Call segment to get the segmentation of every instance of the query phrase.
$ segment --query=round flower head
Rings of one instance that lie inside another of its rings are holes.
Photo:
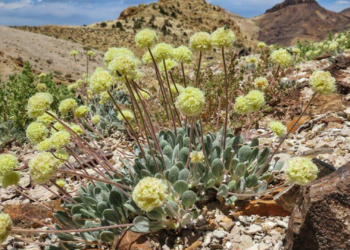
[[[42,83],[38,83],[40,84],[37,84],[36,89],[40,91],[45,91],[47,89],[46,84]]]
[[[284,68],[291,66],[293,62],[293,58],[292,56],[287,50],[283,49],[281,49],[274,51],[271,55],[271,59],[273,63],[279,65]]]
[[[191,116],[195,116],[201,113],[205,106],[205,97],[203,92],[197,88],[191,87],[186,87],[180,94],[177,98],[176,105],[181,111],[184,115]]]
[[[28,109],[28,115],[32,118],[36,118],[41,115],[50,108],[51,103],[53,102],[53,98],[51,94],[47,93],[40,92],[38,93],[37,93],[28,100],[27,111]]]
[[[33,122],[27,127],[26,134],[27,138],[32,142],[30,143],[36,144],[42,141],[47,138],[49,131],[45,125],[43,123],[39,122]]]
[[[109,99],[110,101],[110,96],[108,92],[106,90],[104,93],[103,91],[100,95],[100,99],[99,103],[102,104],[108,103],[107,102]]]
[[[202,163],[204,160],[204,155],[202,151],[196,151],[198,152],[194,151],[196,152],[191,152],[190,157],[191,163]]]
[[[29,168],[31,176],[34,181],[39,184],[43,184],[49,181],[51,178],[55,173],[57,169],[59,162],[51,153],[40,153],[35,156],[29,161]]]
[[[258,48],[262,49],[266,47],[267,46],[266,43],[262,42],[259,42],[257,46],[258,46]]]
[[[265,98],[263,93],[257,90],[251,90],[246,96],[247,103],[250,111],[259,111],[265,104]]]
[[[157,62],[161,62],[162,60],[171,59],[173,58],[174,47],[172,45],[165,43],[159,43],[153,48],[152,53],[154,57]]]
[[[82,118],[86,116],[89,111],[90,113],[90,109],[87,106],[83,105],[81,106],[80,106],[76,109],[74,113],[77,118]]]
[[[311,51],[307,51],[309,52],[306,52],[305,56],[308,58],[310,58],[311,57],[313,52]]]
[[[45,151],[49,151],[51,148],[51,142],[50,138],[47,138],[36,145],[35,149],[41,152]]]
[[[74,56],[79,54],[79,52],[75,50],[72,50],[70,53],[71,56]]]
[[[122,114],[120,113],[118,113],[118,116],[117,116],[120,121],[124,120],[124,116],[126,120],[130,121],[134,119],[134,116],[132,112],[127,110],[122,110]]]
[[[10,186],[16,186],[20,180],[22,176],[20,172],[15,171],[11,171],[2,178],[2,188],[6,188]]]
[[[60,122],[56,122],[55,124],[54,122],[53,129],[52,127],[51,132],[53,134],[58,132],[56,131],[59,131],[66,130],[65,126],[63,126]],[[65,125],[69,127],[69,125],[65,123]]]
[[[70,127],[75,133],[79,135],[83,135],[84,133],[83,129],[79,126],[79,125],[75,124],[71,126]]]
[[[44,113],[44,114],[40,116],[37,118],[37,122],[41,122],[42,123],[46,126],[48,126],[55,122],[56,120],[55,118],[50,115],[46,113]],[[48,111],[51,112],[49,113],[55,116],[56,117],[58,116],[52,111]]]
[[[249,108],[247,100],[244,96],[240,96],[235,99],[235,105],[234,109],[237,114],[240,115],[244,115],[248,113],[249,112]]]
[[[194,51],[207,51],[212,49],[211,38],[210,34],[206,32],[199,32],[195,34],[190,38],[190,48]]]
[[[188,47],[184,46],[179,46],[179,47],[174,49],[173,54],[175,60],[180,63],[191,63],[193,59],[193,54],[191,50]]]
[[[0,244],[4,242],[10,234],[12,229],[12,221],[9,215],[5,213],[0,213]]]
[[[56,133],[55,133],[50,137],[51,147],[55,149],[59,149],[68,145],[70,141],[70,136],[69,132],[63,130]]]
[[[258,57],[251,55],[246,57],[245,56],[245,60],[246,64],[251,65],[258,66],[259,62],[260,61]]]
[[[218,47],[220,48],[225,47],[231,47],[236,39],[236,37],[233,31],[224,27],[218,29],[211,34],[211,42],[214,47]]]
[[[67,115],[68,113],[73,112],[76,108],[77,110],[78,105],[76,101],[75,100],[71,98],[68,98],[60,102],[59,109],[59,110],[63,116]]]
[[[315,164],[313,163],[311,159],[307,158],[298,157],[296,158],[292,158],[288,163],[289,168],[286,171],[287,178],[291,181],[296,183],[300,185],[305,185],[315,180],[316,179],[319,172],[319,170]]]
[[[0,154],[0,180],[6,175],[11,172],[18,166],[18,159],[14,155],[8,154]]]
[[[135,56],[133,52],[127,48],[121,47],[122,48],[118,48],[112,47],[113,48],[109,48],[107,52],[104,55],[104,61],[106,66],[116,57],[120,55],[128,55],[133,57]]]
[[[314,92],[320,94],[329,94],[335,91],[336,91],[336,81],[334,77],[333,78],[330,72],[320,71],[316,71],[309,77],[309,82]]]
[[[64,188],[66,184],[66,181],[63,179],[59,179],[61,180],[57,180],[56,183],[59,187]]]
[[[273,122],[270,122],[269,126],[270,128],[273,132],[275,134],[279,137],[281,137],[285,134],[287,130],[285,126],[280,122],[276,121],[271,121]]]
[[[108,65],[108,69],[112,76],[120,77],[131,76],[131,77],[135,75],[138,64],[139,64],[135,57],[125,54],[121,54],[113,59]]]
[[[168,194],[168,190],[166,184],[161,180],[156,178],[150,177],[146,177],[139,182],[134,189],[132,195],[133,199],[138,207],[145,212],[149,212],[153,210],[153,209],[162,205],[166,199]]]
[[[68,152],[64,150],[58,150],[60,151],[56,151],[54,154],[57,159],[59,162],[61,164],[65,162],[69,159],[69,155],[70,156]]]
[[[292,50],[293,54],[297,54],[296,55],[300,54],[300,52],[301,52],[299,48],[294,47]]]
[[[95,56],[95,53],[93,51],[89,50],[87,53],[89,57],[91,57]]]
[[[143,29],[136,34],[135,39],[135,40],[137,47],[144,49],[146,48],[150,48],[158,41],[158,37],[156,32],[153,30],[147,29]]]
[[[101,68],[97,68],[91,77],[89,85],[90,89],[94,91],[94,92],[98,94],[102,92],[107,91],[110,89],[113,84],[113,79],[109,72]]]
[[[140,100],[139,95],[140,95],[142,99],[148,100],[150,97],[149,93],[145,91],[141,90],[139,90],[138,93],[139,94],[138,96],[136,92],[134,92],[134,93],[136,101],[139,101]]]
[[[173,83],[171,86],[170,84],[170,90],[173,95],[178,95],[176,94],[182,93],[185,88],[181,85],[180,84],[176,84],[176,87]]]
[[[95,125],[99,124],[101,120],[101,117],[98,115],[94,115],[91,119],[92,123]]]
[[[144,64],[148,64],[153,63],[153,60],[151,55],[148,50],[142,57],[142,61]]]
[[[47,75],[44,73],[40,73],[39,76],[39,78],[45,78]]]
[[[171,59],[166,59],[165,62],[166,69],[168,72],[172,69],[178,66],[178,64],[175,60]],[[159,66],[159,70],[162,72],[165,72],[165,70],[163,62],[160,62]]]
[[[259,77],[254,80],[254,85],[257,89],[262,90],[266,89],[268,85],[268,80],[264,77]]]
[[[77,90],[76,89],[80,86],[76,83],[75,83],[68,85],[67,88],[69,91]]]
[[[337,42],[333,42],[329,44],[329,50],[332,51],[336,51],[338,48],[339,44]]]

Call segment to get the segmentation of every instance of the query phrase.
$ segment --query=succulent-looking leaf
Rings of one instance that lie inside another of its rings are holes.
[[[101,241],[108,243],[113,242],[115,238],[115,236],[112,232],[106,231],[102,232],[101,231],[100,237]]]
[[[251,175],[247,177],[246,180],[246,187],[249,188],[257,186],[258,182],[258,177],[255,175]]]
[[[137,232],[144,233],[148,232],[150,229],[150,223],[149,219],[143,216],[138,216],[134,219],[133,224],[134,222],[134,228]]]
[[[180,197],[182,196],[184,192],[188,190],[188,185],[185,181],[181,180],[178,180],[173,186],[174,190],[180,195]]]
[[[194,191],[188,190],[185,192],[184,193],[182,197],[182,202],[187,209],[188,209],[194,205],[196,201],[197,197],[196,193],[192,192]]]
[[[228,195],[228,187],[226,185],[222,184],[219,189],[217,194],[218,196],[227,197]]]
[[[170,168],[169,173],[169,180],[171,183],[175,183],[178,179],[179,173],[180,172],[178,168],[175,166],[174,166]]]
[[[224,169],[224,166],[222,162],[218,157],[217,159],[215,159],[211,165],[211,169],[213,174],[214,174],[214,176],[218,178],[221,177],[222,173]]]

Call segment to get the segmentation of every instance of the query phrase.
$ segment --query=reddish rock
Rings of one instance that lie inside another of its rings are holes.
[[[295,124],[299,117],[295,117],[292,121],[287,124],[287,131],[289,131],[293,126],[293,130],[292,128],[291,133],[293,133],[297,131],[300,126],[310,121],[311,119],[311,117],[309,116],[302,116],[298,122],[297,125],[294,126],[294,124]]]
[[[286,250],[345,250],[350,249],[350,162],[333,173],[312,183],[307,186],[301,188],[298,200],[289,221],[289,227],[287,231],[287,239]]]
[[[238,217],[240,215],[247,215],[272,216],[281,216],[283,217],[291,215],[289,214],[291,213],[285,210],[273,200],[252,200],[254,201],[250,201],[250,203],[246,204],[241,210],[235,213],[234,212],[234,217]]]
[[[113,249],[118,250],[151,250],[153,249],[151,244],[149,238],[142,234],[136,233],[129,230],[123,235],[118,239],[116,240],[115,245]]]

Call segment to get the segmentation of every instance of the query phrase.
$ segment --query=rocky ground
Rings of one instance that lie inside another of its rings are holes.
[[[222,211],[220,204],[213,204],[206,209],[196,222],[196,230],[184,230],[182,237],[168,236],[154,238],[154,236],[144,236],[144,241],[139,241],[140,236],[129,232],[125,236],[120,242],[119,249],[158,249],[167,250],[171,249],[180,250],[186,249],[191,250],[200,249],[207,250],[211,249],[258,250],[270,249],[275,250],[285,249],[286,230],[288,226],[290,211],[286,211],[277,206],[272,196],[266,196],[245,206],[227,211]],[[287,160],[292,156],[303,156],[317,158],[335,167],[336,169],[350,161],[350,110],[349,106],[350,100],[350,95],[334,94],[326,96],[317,97],[310,109],[300,121],[297,128],[282,147],[280,151],[276,156],[282,160]],[[54,195],[42,186],[32,187],[28,173],[24,173],[20,183],[36,201],[31,201],[13,188],[0,189],[1,202],[14,219],[16,226],[38,228],[42,226],[29,220],[26,215],[42,222],[48,222],[53,218],[45,210],[35,204],[39,201],[54,206],[58,206],[58,202],[54,200]],[[301,69],[298,73],[287,75],[286,81],[294,80],[301,86],[299,99],[295,100],[293,109],[287,108],[287,110],[302,110],[312,95],[311,90],[307,87],[308,77],[311,71],[317,68],[321,69],[330,66],[330,61],[326,60],[315,61],[302,64]],[[118,132],[101,144],[105,152],[113,152],[113,160],[115,164],[120,164],[119,156],[121,151],[131,151],[131,144],[122,133]],[[260,122],[260,129],[250,130],[251,133],[261,136],[260,143],[264,145],[271,145],[275,146],[279,143],[278,138],[270,135],[264,136],[270,132],[266,129],[268,122],[277,118],[269,115]],[[21,147],[14,145],[6,151],[16,154],[25,162],[33,156],[34,150],[28,145]],[[25,244],[11,236],[3,246],[3,249],[41,249],[33,243]],[[59,178],[65,178],[67,183],[66,190],[72,194],[81,186],[80,181],[64,176]],[[282,119],[289,128],[293,122],[298,112],[287,112]],[[36,238],[27,238],[33,240],[38,240],[44,236]]]

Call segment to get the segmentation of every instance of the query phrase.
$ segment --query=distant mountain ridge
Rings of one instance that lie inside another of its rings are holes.
[[[305,4],[314,3],[319,4],[314,0],[287,0],[283,2],[275,5],[275,6],[267,10],[266,13],[276,12],[277,11],[289,6],[296,5]]]
[[[348,8],[344,10],[339,13],[350,18],[350,8]]]
[[[138,55],[144,52],[135,47],[134,37],[137,32],[144,28],[150,28],[156,30],[160,37],[160,41],[171,43],[175,45],[188,44],[190,36],[199,31],[211,32],[217,28],[227,25],[236,33],[238,45],[248,47],[256,45],[258,41],[263,41],[269,44],[280,44],[286,46],[294,45],[298,39],[317,41],[324,39],[331,32],[337,32],[350,29],[350,8],[338,13],[327,10],[318,4],[316,0],[286,0],[267,10],[265,14],[251,19],[247,19],[229,12],[221,7],[212,5],[204,0],[158,0],[158,2],[129,7],[122,11],[116,19],[91,24],[85,27],[77,26],[46,26],[32,27],[24,26],[15,28],[47,35],[81,44],[85,46],[105,51],[110,47],[117,47],[126,46],[135,50]]]
[[[346,30],[350,28],[350,18],[342,14],[327,10],[321,6],[314,0],[285,0],[285,1],[268,10],[264,15],[254,18],[255,21],[260,30],[257,36],[258,39],[272,45],[276,43],[286,46],[292,45],[296,43],[298,39],[304,40],[306,39],[314,41],[321,40],[327,37],[329,32],[337,32]]]

